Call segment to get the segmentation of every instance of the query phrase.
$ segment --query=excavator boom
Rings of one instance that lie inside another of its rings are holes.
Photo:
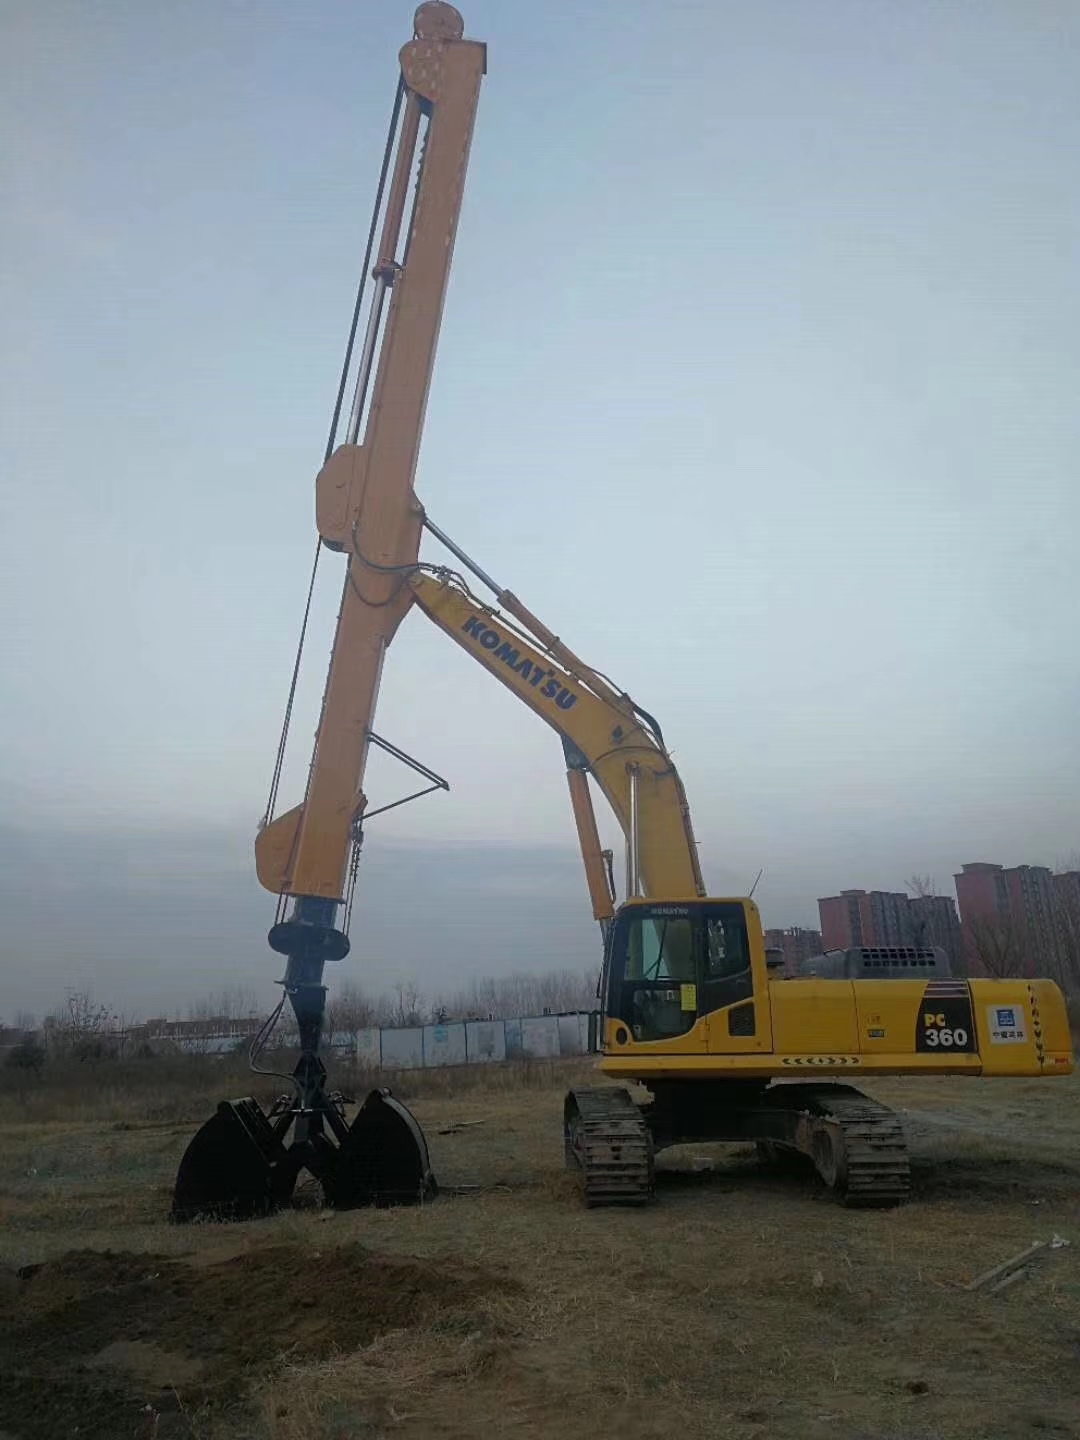
[[[631,700],[579,660],[517,602],[510,592],[500,591],[500,603],[510,602],[545,638],[539,639],[472,595],[452,571],[417,569],[409,582],[416,604],[441,629],[560,735],[568,752],[570,774],[591,772],[628,839],[628,894],[687,898],[705,895],[685,790],[654,723]],[[592,875],[596,874],[594,846],[590,836],[586,869]],[[598,895],[592,885],[595,912]]]

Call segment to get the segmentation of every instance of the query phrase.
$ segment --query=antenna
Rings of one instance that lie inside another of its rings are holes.
[[[752,898],[763,873],[763,866],[759,870],[751,888],[750,889],[748,898]]]

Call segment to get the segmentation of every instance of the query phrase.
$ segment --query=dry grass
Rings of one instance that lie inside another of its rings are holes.
[[[191,1127],[162,1119],[91,1120],[92,1101],[83,1095],[77,1119],[9,1123],[0,1130],[0,1258],[10,1265],[42,1260],[79,1246],[192,1254],[201,1263],[274,1244],[297,1245],[318,1256],[358,1240],[378,1256],[415,1259],[436,1273],[463,1264],[492,1268],[508,1282],[420,1324],[389,1330],[358,1350],[299,1363],[287,1355],[289,1336],[269,1333],[246,1420],[192,1419],[187,1435],[275,1440],[344,1440],[349,1437],[456,1440],[477,1436],[712,1440],[1013,1440],[1080,1436],[1080,1078],[1053,1083],[956,1080],[880,1082],[873,1091],[903,1111],[912,1146],[917,1194],[907,1207],[891,1213],[848,1212],[834,1205],[809,1181],[779,1179],[760,1170],[748,1150],[708,1146],[662,1156],[658,1204],[646,1211],[587,1212],[561,1168],[559,1121],[566,1070],[551,1065],[527,1072],[424,1076],[409,1097],[429,1136],[435,1168],[445,1185],[480,1187],[416,1211],[291,1213],[255,1225],[174,1229],[162,1224],[172,1174]],[[1034,1264],[1026,1278],[998,1297],[959,1288],[975,1272],[1055,1232],[1073,1242]],[[111,1094],[106,1115],[137,1100]],[[453,1121],[483,1122],[441,1136]],[[711,1172],[694,1167],[700,1155],[714,1161]]]
[[[252,1075],[244,1054],[220,1057],[184,1056],[118,1061],[80,1062],[68,1059],[53,1062],[37,1073],[0,1068],[0,1126],[59,1121],[98,1124],[109,1122],[201,1123],[222,1096],[254,1095],[265,1103],[289,1086],[280,1076]],[[587,1060],[525,1059],[486,1066],[464,1066],[402,1072],[335,1063],[333,1083],[348,1094],[360,1096],[374,1086],[388,1085],[405,1100],[564,1087],[592,1068]],[[262,1068],[290,1072],[296,1054],[263,1055]]]

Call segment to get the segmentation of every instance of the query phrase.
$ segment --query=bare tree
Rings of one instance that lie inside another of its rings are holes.
[[[440,997],[439,1005],[449,1018],[462,1019],[511,1018],[546,1013],[561,1013],[592,1009],[596,1002],[596,974],[592,971],[566,970],[543,973],[478,978],[462,989]]]
[[[228,987],[188,1004],[187,1009],[188,1018],[199,1021],[249,1019],[259,1016],[261,1008],[255,992],[249,988],[237,985]]]
[[[327,1034],[346,1032],[352,1033],[376,1024],[376,1007],[364,997],[358,985],[353,981],[345,981],[342,985],[330,989],[327,999],[325,1030]]]
[[[1061,970],[1060,978],[1063,988],[1073,995],[1080,994],[1080,904],[1068,899],[1061,899],[1056,906],[1055,915]]]
[[[44,1021],[48,1043],[53,1049],[82,1060],[106,1059],[119,1053],[118,1020],[107,1005],[95,1004],[88,991],[68,991],[66,1002]]]
[[[905,887],[917,898],[935,898],[939,893],[935,879],[930,875],[914,874],[905,881]]]
[[[422,994],[414,981],[398,981],[393,988],[393,997],[390,1003],[391,1024],[395,1026],[416,1026],[425,1024],[425,1008]]]
[[[1059,867],[1054,879],[1053,921],[1059,961],[1059,979],[1063,988],[1072,995],[1080,994],[1080,877],[1080,854],[1074,853],[1065,866]]]
[[[905,881],[905,886],[914,899],[922,899],[935,898],[937,891],[936,883],[930,875],[915,873]],[[928,921],[926,915],[910,911],[910,918],[912,937],[915,943],[920,946],[928,944]]]
[[[47,1059],[45,1048],[33,1034],[25,1034],[23,1038],[8,1050],[4,1061],[5,1067],[15,1071],[39,1074]]]
[[[1026,974],[1026,948],[1017,926],[1011,917],[1003,916],[994,918],[979,918],[969,921],[966,927],[966,937],[973,957],[984,972],[993,978],[1011,978]]]

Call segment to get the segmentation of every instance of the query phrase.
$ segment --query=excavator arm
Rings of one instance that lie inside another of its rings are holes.
[[[610,920],[613,908],[585,775],[591,774],[618,820],[627,843],[627,894],[669,898],[695,898],[705,894],[685,791],[655,722],[598,672],[585,665],[508,591],[499,591],[499,610],[479,601],[453,571],[426,567],[416,569],[408,583],[416,605],[443,631],[562,737],[567,763],[572,803],[596,919]]]

